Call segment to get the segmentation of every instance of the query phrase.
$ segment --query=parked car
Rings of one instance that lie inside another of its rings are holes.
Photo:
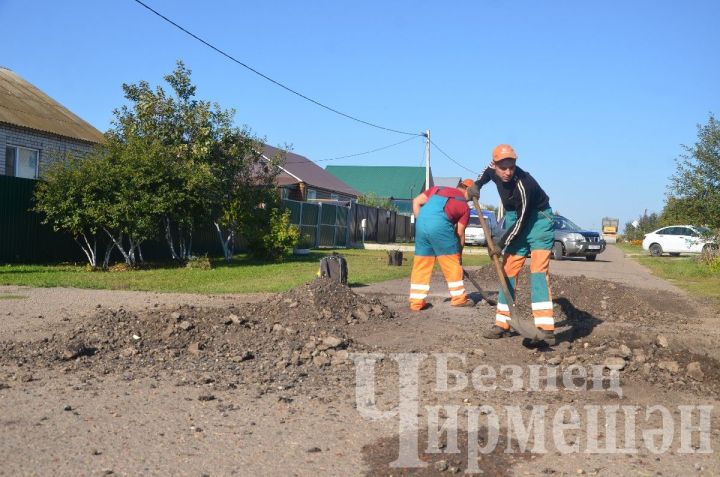
[[[480,221],[476,211],[473,208],[470,213],[470,219],[465,231],[465,243],[468,245],[479,245],[483,246],[487,244],[487,241],[483,230],[480,224]],[[495,231],[498,225],[496,216],[494,212],[483,210],[482,213],[492,233]]]
[[[599,232],[596,232],[584,230],[568,219],[559,215],[553,215],[554,241],[551,256],[554,259],[559,260],[565,257],[584,257],[588,261],[594,261],[598,254],[602,253],[606,248],[606,241],[601,237]],[[506,230],[504,217],[499,221],[497,233],[493,235],[493,239],[498,242]]]
[[[565,256],[573,256],[584,257],[588,261],[594,261],[599,253],[602,253],[606,247],[606,242],[601,236],[599,232],[595,232],[584,230],[563,216],[553,215],[554,229],[554,242],[552,252],[552,258],[558,260]]]
[[[650,255],[655,256],[660,256],[664,253],[668,253],[672,256],[678,256],[682,253],[701,253],[706,250],[717,247],[711,236],[711,231],[704,227],[700,227],[689,225],[675,225],[671,226],[667,226],[646,234],[642,243],[643,249],[649,251]]]

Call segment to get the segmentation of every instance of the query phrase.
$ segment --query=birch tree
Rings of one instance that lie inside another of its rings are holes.
[[[179,60],[173,73],[163,78],[170,87],[169,93],[161,85],[153,89],[145,80],[135,84],[123,84],[123,89],[129,104],[115,110],[114,128],[111,133],[119,144],[127,144],[136,138],[156,143],[160,146],[158,153],[162,164],[161,170],[154,171],[157,186],[159,221],[172,258],[178,260],[186,260],[191,256],[193,228],[204,223],[211,224],[207,212],[211,206],[212,196],[211,191],[216,188],[217,176],[213,175],[212,165],[215,161],[212,156],[217,150],[216,146],[222,137],[231,131],[234,110],[222,110],[219,105],[195,99],[196,88],[190,81],[191,71]]]
[[[107,192],[98,186],[96,178],[101,168],[99,155],[97,152],[84,159],[69,156],[50,165],[44,179],[37,186],[34,197],[35,203],[34,210],[44,216],[43,223],[51,225],[54,230],[69,233],[82,250],[91,268],[99,268],[98,245],[102,246],[105,242],[99,232],[102,226],[97,216],[96,211]],[[102,266],[106,268],[113,246],[107,246]]]

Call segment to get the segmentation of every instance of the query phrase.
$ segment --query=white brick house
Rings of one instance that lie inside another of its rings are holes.
[[[62,158],[69,154],[81,156],[86,154],[104,138],[98,130],[10,70],[0,67],[0,174],[34,179],[42,177],[51,162]]]

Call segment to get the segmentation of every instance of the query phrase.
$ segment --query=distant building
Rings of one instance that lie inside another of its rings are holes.
[[[434,185],[437,186],[451,187],[455,188],[463,178],[460,177],[434,177]]]
[[[265,145],[263,149],[263,156],[268,160],[279,154],[285,160],[281,167],[281,172],[277,178],[277,183],[281,190],[282,198],[300,201],[321,201],[325,200],[353,202],[362,194],[346,183],[317,165],[306,157],[290,152],[286,152],[274,147]]]
[[[59,103],[7,68],[0,67],[0,174],[31,179],[42,178],[50,163],[63,158],[68,154],[79,156],[85,155],[91,151],[96,144],[103,141],[102,133]]]
[[[408,214],[412,213],[412,199],[420,193],[425,190],[425,167],[384,166],[327,166],[326,170],[334,176],[346,183],[363,195],[373,194],[379,198],[390,199],[400,212]],[[434,185],[431,173],[430,178],[430,187]]]

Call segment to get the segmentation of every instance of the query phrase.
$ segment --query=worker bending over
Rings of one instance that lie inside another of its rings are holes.
[[[467,189],[475,184],[470,178],[458,183],[457,188],[435,186],[415,197],[413,201],[413,209],[416,219],[415,253],[411,277],[410,308],[417,311],[424,309],[427,305],[426,300],[430,287],[432,273],[436,258],[439,262],[450,291],[452,306],[475,306],[474,302],[468,298],[464,286],[461,256],[464,245],[464,233],[469,220],[469,213]]]
[[[505,210],[505,224],[507,229],[498,246],[504,258],[504,271],[508,278],[508,288],[514,300],[517,278],[524,265],[527,254],[531,256],[530,271],[530,281],[532,308],[535,326],[541,330],[542,340],[551,345],[555,344],[552,296],[549,285],[549,262],[554,237],[552,213],[548,196],[530,174],[516,166],[517,155],[511,146],[502,143],[493,150],[491,162],[467,193],[470,199],[479,197],[479,189],[491,181],[495,182],[502,203]],[[501,288],[498,299],[495,325],[483,335],[490,340],[508,336],[510,315],[507,299]]]

